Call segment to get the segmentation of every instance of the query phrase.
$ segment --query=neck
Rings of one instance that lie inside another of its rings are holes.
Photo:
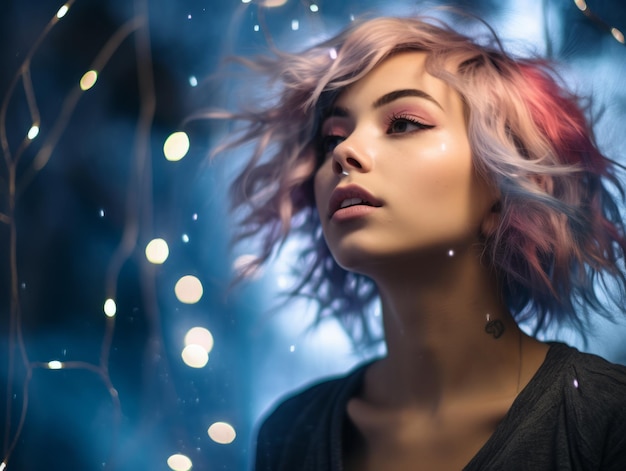
[[[522,360],[520,350],[523,335],[509,313],[500,296],[500,291],[493,271],[481,263],[473,248],[450,255],[424,257],[402,265],[412,267],[404,270],[391,270],[374,277],[381,295],[388,355],[371,370],[386,390],[379,390],[379,397],[370,399],[402,405],[411,402],[427,402],[433,405],[445,400],[466,399],[489,392],[497,395],[518,393]]]

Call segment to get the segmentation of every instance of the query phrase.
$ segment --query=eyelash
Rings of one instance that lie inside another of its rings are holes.
[[[388,118],[386,134],[398,134],[391,131],[393,125],[399,122],[407,122],[419,128],[413,131],[407,131],[410,133],[419,130],[423,130],[430,129],[434,127],[433,125],[428,125],[422,122],[413,116],[402,113],[398,114],[394,113]],[[400,132],[401,134],[405,132]]]

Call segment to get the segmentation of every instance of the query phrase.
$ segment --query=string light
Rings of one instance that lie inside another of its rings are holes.
[[[56,15],[57,19],[61,19],[62,18],[66,15],[69,10],[69,8],[68,4],[64,4],[66,5],[61,6],[57,12]]]
[[[624,35],[621,31],[614,27],[613,26],[610,30],[614,38],[619,42],[623,44],[625,44],[625,39]]]
[[[40,128],[39,127],[37,124],[33,124],[28,133],[27,136],[29,140],[33,140],[38,136]]]
[[[31,65],[35,56],[51,31],[68,12],[75,0],[68,0],[51,18],[38,37],[32,42],[33,46],[23,55],[23,59],[5,94],[0,111],[0,135],[7,136],[6,117],[7,103],[15,99],[17,87],[21,82],[32,124],[25,143],[13,154],[4,138],[1,150],[7,167],[9,176],[5,183],[8,189],[6,193],[8,207],[16,207],[18,187],[22,191],[27,187],[34,174],[45,167],[70,121],[84,91],[94,85],[97,78],[97,70],[102,70],[112,56],[128,36],[146,25],[139,15],[115,31],[96,56],[93,68],[82,77],[78,87],[73,88],[62,100],[61,111],[52,122],[43,144],[35,155],[30,166],[21,170],[18,166],[22,153],[29,148],[28,144],[40,134],[40,119],[37,98],[31,78]],[[4,456],[0,466],[0,471],[6,469],[11,455],[19,442],[28,412],[28,393],[34,370],[41,369],[55,370],[68,369],[91,371],[102,381],[109,393],[113,409],[112,417],[117,430],[121,417],[121,408],[117,391],[113,385],[108,370],[110,346],[112,341],[114,323],[107,322],[102,342],[100,362],[96,364],[80,361],[62,362],[55,359],[46,363],[30,361],[28,349],[21,333],[25,312],[21,309],[19,292],[15,288],[11,293],[9,314],[11,325],[17,326],[9,333],[8,364],[10,369],[6,379],[6,393],[8,398],[17,398],[13,388],[17,371],[23,371],[21,411],[16,422],[11,413],[15,406],[9,401],[4,416],[5,430],[11,433],[5,436]],[[0,222],[5,223],[10,227],[10,278],[12,287],[18,284],[15,217],[0,214]],[[105,302],[104,310],[107,316],[115,315],[116,305],[112,299]],[[109,278],[113,287],[117,282],[119,270],[110,270]],[[17,370],[14,366],[17,360],[15,352],[19,352],[21,368]],[[137,56],[145,55],[145,48],[138,48]],[[140,106],[142,110],[146,108],[145,100],[141,99]],[[124,236],[122,245],[131,240]],[[111,449],[116,448],[114,437]],[[103,460],[103,468],[108,463]]]
[[[621,44],[626,44],[624,35],[617,27],[612,27],[605,21],[598,16],[592,11],[584,0],[574,0],[574,3],[579,10],[586,16],[600,27],[611,34],[611,36]]]
[[[114,300],[109,298],[105,302],[103,308],[105,315],[110,318],[115,316],[117,311],[117,307],[115,302]]]
[[[213,336],[207,329],[200,327],[195,327],[187,333],[185,340],[186,346],[196,364],[207,365],[209,353],[213,347]],[[218,422],[209,427],[208,432],[209,437],[217,443],[225,444],[232,443],[236,437],[235,429],[229,424],[224,422]],[[169,248],[163,239],[155,239],[146,246],[146,258],[152,263],[162,263],[169,257]],[[170,468],[175,471],[186,471],[192,468],[192,462],[187,456],[180,454],[169,456],[167,463]],[[84,74],[80,81],[80,90],[85,91],[91,89],[98,80],[98,72],[93,69]],[[156,241],[163,241],[167,253],[164,257],[162,254],[151,259],[148,255],[150,244]],[[99,372],[105,382],[110,381],[107,371],[103,370],[97,365],[75,362],[74,367],[78,369],[85,369]],[[42,362],[36,367],[45,369],[56,370],[62,369],[71,364],[53,360],[46,363]],[[116,302],[111,298],[105,301],[103,310],[107,317],[115,317],[117,310]],[[624,43],[624,35],[616,28],[610,28],[604,23],[617,41]],[[40,133],[39,125],[33,125],[27,135],[29,140],[34,140]],[[63,18],[68,12],[70,3],[60,7],[56,14],[57,19]],[[189,299],[197,297],[196,303],[202,296],[202,283],[196,278],[197,283],[195,294]],[[261,2],[260,5],[267,7],[282,5],[286,2]],[[290,27],[295,31],[299,29],[300,25],[298,20],[293,20]],[[194,87],[198,84],[196,77],[192,76],[189,80],[190,86]],[[117,392],[115,388],[107,387],[111,397],[117,397]],[[182,155],[178,160],[182,159],[187,153],[190,147],[187,136],[187,147],[183,152],[179,151]],[[205,339],[209,338],[196,334],[204,330],[210,336],[210,343]],[[0,462],[0,471],[4,471],[7,467],[7,460]],[[586,3],[580,0],[575,0],[576,5],[584,4],[583,12],[588,10]],[[314,13],[319,11],[319,7],[315,4],[311,4],[309,8]],[[335,59],[337,53],[334,49],[329,51],[330,57]],[[183,243],[189,242],[188,234],[182,234]],[[292,353],[296,350],[296,345],[290,345],[289,349]],[[260,31],[259,25],[254,25],[254,31]],[[104,217],[104,210],[99,210],[100,217]],[[250,3],[252,0],[242,0],[242,3]],[[44,129],[44,134],[47,134],[47,125]],[[181,302],[186,302],[179,297],[177,292],[177,296]],[[33,367],[34,363],[30,363],[29,369]],[[162,258],[161,262],[155,261]],[[190,335],[193,330],[195,335]],[[197,220],[196,214],[193,219]],[[51,148],[55,148],[53,143]],[[39,164],[39,168],[44,166]]]
[[[90,70],[84,74],[81,79],[79,83],[81,90],[86,91],[92,88],[95,84],[98,78],[98,72],[94,70]]]

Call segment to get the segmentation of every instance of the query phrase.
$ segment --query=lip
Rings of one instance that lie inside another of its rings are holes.
[[[358,185],[351,184],[346,186],[336,188],[331,194],[328,207],[328,217],[331,218],[340,210],[344,212],[352,214],[355,216],[368,213],[374,208],[382,206],[382,202],[366,190]],[[363,200],[368,203],[365,205],[359,205],[351,206],[341,209],[341,204],[345,199],[358,198]]]

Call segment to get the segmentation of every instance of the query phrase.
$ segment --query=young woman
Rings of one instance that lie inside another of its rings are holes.
[[[626,369],[559,343],[542,343],[520,331],[517,322],[532,322],[538,332],[554,320],[568,322],[582,330],[592,314],[618,312],[626,284],[624,269],[625,230],[614,195],[622,194],[614,163],[600,153],[576,98],[564,89],[550,66],[541,60],[512,58],[497,45],[484,46],[431,19],[380,18],[357,24],[327,42],[296,55],[278,53],[274,59],[262,59],[248,64],[272,79],[276,98],[264,107],[231,116],[248,123],[236,144],[256,142],[253,156],[234,184],[235,207],[246,208],[242,237],[261,234],[264,244],[258,263],[266,261],[284,238],[293,232],[307,238],[302,260],[305,271],[296,292],[317,298],[322,316],[332,311],[359,337],[368,333],[362,311],[377,298],[381,301],[387,354],[342,377],[320,383],[287,399],[266,418],[257,437],[257,471],[332,470],[626,470]]]

